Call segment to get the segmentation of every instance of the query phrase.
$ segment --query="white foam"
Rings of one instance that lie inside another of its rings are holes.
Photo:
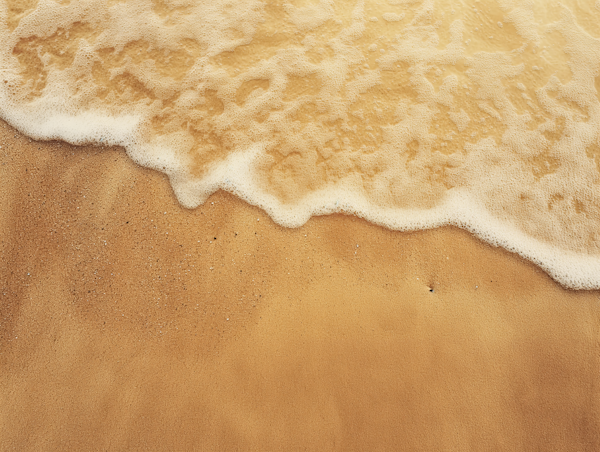
[[[309,31],[321,25],[333,17],[334,13],[333,7],[334,3],[333,0],[320,0],[319,3],[300,8],[288,3],[284,4],[284,9],[289,15],[292,22],[302,31]]]
[[[461,226],[491,244],[504,247],[536,263],[564,286],[580,289],[600,289],[600,103],[597,90],[600,71],[600,40],[579,24],[571,9],[563,6],[558,17],[546,3],[499,0],[496,12],[488,5],[495,40],[470,10],[447,0],[394,0],[384,7],[378,1],[290,1],[265,13],[265,3],[254,0],[83,1],[66,3],[44,0],[21,18],[10,17],[5,4],[0,4],[0,117],[34,138],[122,145],[137,163],[167,173],[180,204],[193,209],[218,189],[226,190],[265,210],[278,223],[291,228],[304,224],[311,216],[345,212],[395,230],[427,229],[444,225]]]
[[[402,20],[405,16],[404,12],[400,14],[394,13],[384,13],[382,16],[385,21],[390,22],[398,22]]]

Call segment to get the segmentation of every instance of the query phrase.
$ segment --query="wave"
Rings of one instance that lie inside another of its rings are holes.
[[[600,39],[600,8],[575,2],[558,7],[542,2],[503,0],[468,7],[446,0],[333,1],[183,0],[62,0],[8,0],[0,4],[0,117],[35,139],[62,139],[71,143],[120,144],[137,163],[166,173],[182,206],[195,208],[217,189],[227,190],[264,209],[279,224],[295,228],[315,215],[345,212],[395,230],[426,229],[450,224],[465,228],[489,243],[506,248],[536,263],[561,284],[576,289],[600,289]]]

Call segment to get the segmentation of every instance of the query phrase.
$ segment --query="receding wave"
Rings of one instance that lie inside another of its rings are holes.
[[[62,139],[72,143],[120,144],[137,163],[167,173],[180,204],[193,209],[217,189],[225,189],[266,210],[278,224],[297,227],[313,216],[343,211],[399,231],[453,224],[467,229],[485,240],[518,253],[541,266],[560,283],[573,288],[600,288],[600,39],[600,3],[502,0],[462,3],[445,0],[331,1],[181,0],[1,0],[0,5],[0,117],[36,139]]]

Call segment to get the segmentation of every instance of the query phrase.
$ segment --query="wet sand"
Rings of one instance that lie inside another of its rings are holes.
[[[166,176],[134,165],[120,148],[81,147],[32,141],[0,122],[0,450],[414,450],[529,450],[600,451],[600,293],[565,291],[537,267],[510,253],[487,245],[455,227],[410,233],[391,232],[350,216],[315,217],[300,229],[285,229],[273,223],[262,211],[220,191],[195,211],[178,206]]]

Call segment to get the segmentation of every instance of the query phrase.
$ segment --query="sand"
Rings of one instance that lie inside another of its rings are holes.
[[[196,210],[180,208],[164,175],[134,165],[121,148],[83,147],[32,141],[1,122],[0,131],[0,450],[307,450],[512,451],[527,450],[600,451],[600,293],[565,290],[534,265],[502,249],[493,248],[456,227],[410,233],[392,232],[355,217],[338,215],[314,218],[300,229],[283,229],[261,211],[224,192],[218,192]]]

